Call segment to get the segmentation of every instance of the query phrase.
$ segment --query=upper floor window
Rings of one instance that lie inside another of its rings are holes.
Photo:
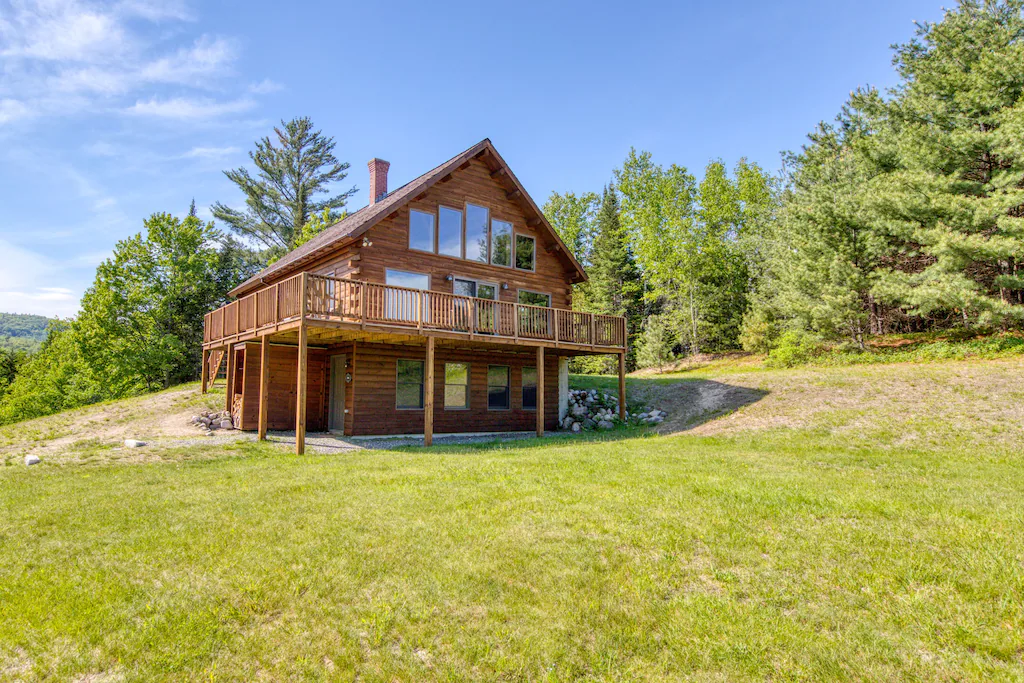
[[[463,256],[463,238],[462,211],[440,205],[438,217],[438,253],[444,255],[460,258]]]
[[[518,290],[518,303],[526,305],[544,307],[551,307],[551,294],[534,292],[525,290]]]
[[[508,222],[495,219],[491,220],[491,262],[494,265],[507,266],[512,266],[512,224]]]
[[[515,264],[516,268],[531,271],[535,270],[536,262],[536,256],[535,239],[529,236],[520,234],[516,234],[515,239]]]
[[[433,252],[435,243],[434,238],[434,215],[430,213],[415,210],[411,210],[410,215],[409,238],[409,248],[424,251]]]
[[[489,212],[487,208],[467,203],[466,208],[465,243],[465,259],[487,262],[489,251],[489,235],[488,230]]]

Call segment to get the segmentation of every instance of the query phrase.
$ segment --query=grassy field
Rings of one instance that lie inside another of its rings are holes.
[[[768,371],[742,360],[696,367],[677,375],[630,380],[632,395],[681,410],[674,437],[621,430],[592,440],[558,438],[491,446],[380,451],[298,458],[279,447],[249,443],[162,451],[155,461],[131,464],[91,457],[87,464],[49,463],[27,469],[11,456],[0,475],[0,680],[146,681],[329,680],[1024,680],[1024,360],[1019,359]]]

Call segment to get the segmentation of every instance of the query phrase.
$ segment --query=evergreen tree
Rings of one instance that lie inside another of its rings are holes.
[[[249,155],[257,169],[255,178],[244,166],[224,173],[246,195],[246,210],[238,211],[218,202],[212,206],[213,217],[223,222],[235,233],[260,245],[265,249],[267,258],[278,257],[296,246],[296,240],[311,217],[326,211],[332,223],[338,219],[349,197],[357,191],[355,187],[337,194],[330,194],[330,186],[345,179],[350,164],[339,162],[334,155],[335,140],[314,129],[310,118],[297,118],[274,129],[276,144],[268,136],[256,142],[256,150]],[[326,198],[316,199],[326,193]]]
[[[627,317],[627,364],[630,369],[635,368],[636,341],[642,319],[641,278],[629,246],[627,236],[621,223],[618,196],[613,188],[605,187],[595,221],[593,247],[590,256],[588,299],[589,310],[594,313]]]

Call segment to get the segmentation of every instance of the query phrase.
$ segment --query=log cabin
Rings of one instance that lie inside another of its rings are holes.
[[[239,429],[254,430],[264,440],[268,430],[295,430],[297,453],[304,453],[306,431],[339,433],[349,436],[422,434],[428,446],[436,433],[535,431],[555,430],[567,407],[569,357],[585,354],[609,354],[618,357],[620,418],[625,416],[624,357],[627,345],[624,318],[572,311],[572,285],[587,280],[585,272],[488,138],[395,190],[388,190],[388,162],[376,158],[369,162],[369,204],[336,223],[231,291],[234,301],[205,315],[202,388],[205,393],[226,362],[226,406]]]

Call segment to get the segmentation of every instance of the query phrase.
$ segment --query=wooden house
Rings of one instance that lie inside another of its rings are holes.
[[[428,446],[434,433],[536,430],[537,434],[556,428],[567,406],[569,357],[582,354],[612,354],[618,357],[620,398],[624,399],[625,319],[571,311],[572,284],[586,280],[586,274],[490,141],[485,140],[403,186],[388,191],[388,161],[370,161],[370,202],[233,290],[234,301],[205,316],[203,389],[227,357],[227,405],[240,429],[257,430],[262,440],[268,430],[296,430],[297,452],[303,453],[306,430],[330,431],[352,436],[422,434]]]

